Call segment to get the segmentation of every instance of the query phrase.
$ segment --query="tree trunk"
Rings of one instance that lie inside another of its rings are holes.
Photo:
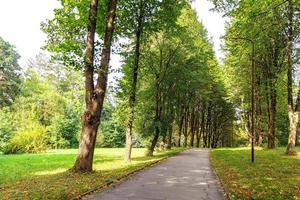
[[[201,122],[199,126],[199,132],[200,130],[199,137],[199,141],[197,141],[197,145],[198,149],[200,146],[201,136],[202,134],[202,138],[204,142],[204,136],[205,126],[205,122],[206,108],[205,103],[203,103],[201,114]]]
[[[200,147],[200,143],[201,135],[199,130],[197,130],[197,134],[198,132],[196,139],[196,147],[199,148]]]
[[[298,117],[299,101],[297,101],[296,112],[294,111],[293,100],[293,57],[293,43],[294,39],[293,30],[294,22],[293,24],[294,10],[292,0],[288,0],[288,10],[289,8],[288,15],[288,40],[287,57],[288,62],[287,67],[288,67],[287,72],[288,86],[287,84],[288,98],[288,114],[289,118],[290,130],[286,154],[290,155],[294,155],[296,153],[295,151],[296,137],[297,129]],[[299,94],[298,92],[298,96],[299,98]]]
[[[188,139],[188,115],[189,117],[188,110],[185,114],[184,125],[183,129],[184,127],[183,134],[184,136],[183,147],[187,147]]]
[[[97,134],[98,124],[94,122],[96,122],[95,116],[92,116],[92,112],[91,105],[93,104],[92,99],[94,88],[93,78],[94,68],[93,64],[94,60],[94,43],[95,37],[96,23],[97,19],[96,18],[98,10],[98,0],[91,0],[90,3],[89,15],[88,24],[88,29],[86,45],[86,49],[84,58],[85,70],[85,95],[86,109],[82,117],[82,126],[81,137],[79,147],[78,156],[74,166],[74,171],[88,172],[92,171],[93,151],[95,141],[95,135]]]
[[[101,60],[99,74],[96,87],[94,90],[93,74],[94,66],[93,68],[94,56],[94,43],[98,2],[97,0],[91,0],[90,6],[88,27],[87,46],[85,57],[85,62],[86,70],[85,75],[86,79],[85,83],[86,93],[86,110],[82,117],[82,130],[78,154],[73,168],[75,172],[92,172],[92,167],[94,151],[98,128],[100,123],[101,113],[106,90],[108,70],[110,57],[112,38],[114,30],[114,24],[116,12],[116,8],[117,0],[110,0],[108,8],[108,15],[106,21],[106,28],[103,47],[101,55]]]
[[[197,119],[196,123],[196,127],[195,125],[196,131],[195,129],[196,135],[196,147],[199,148],[200,146],[201,133],[200,130],[200,114],[198,113],[197,117],[196,121]],[[200,112],[200,111],[201,110],[197,111]]]
[[[191,117],[190,126],[190,147],[194,147],[195,129],[195,122],[194,124],[195,120],[195,111],[196,110],[192,109]]]
[[[170,125],[169,126],[168,132],[167,145],[167,149],[170,150],[172,146],[172,138],[173,128],[172,124]]]
[[[186,135],[184,135],[183,147],[187,147],[188,140],[188,136]]]
[[[260,146],[262,142],[263,127],[262,114],[262,93],[261,89],[262,79],[261,73],[257,73],[257,79],[256,77],[257,82],[256,103],[257,101],[256,112],[256,139],[255,139],[257,147],[258,146]]]
[[[160,133],[159,127],[156,125],[155,130],[155,134],[150,146],[147,153],[148,156],[153,156],[153,155],[155,148],[156,144],[157,144]]]
[[[289,118],[290,134],[289,133],[288,143],[287,147],[286,154],[291,155],[295,155],[296,153],[295,147],[296,143],[297,126],[298,124],[298,112],[293,112],[291,109],[289,112]]]
[[[131,158],[132,146],[133,145],[132,140],[132,127],[134,114],[133,111],[128,115],[130,115],[128,121],[128,123],[126,131],[126,144],[125,149],[126,147],[125,152],[125,162],[131,162]]]
[[[268,148],[270,149],[274,149],[275,147],[275,134],[276,126],[275,128],[276,120],[276,106],[277,102],[276,98],[276,90],[274,84],[271,84],[270,87],[270,100],[271,100],[270,104],[270,108],[269,125],[268,143]]]
[[[140,57],[140,41],[142,30],[142,16],[139,16],[138,22],[138,26],[136,34],[136,42],[135,51],[134,64],[132,69],[133,81],[132,79],[131,91],[129,99],[129,113],[127,126],[126,133],[126,143],[125,158],[125,162],[131,162],[132,141],[132,132],[134,116],[134,111],[136,99],[136,90],[137,86],[138,72]]]
[[[161,103],[161,93],[159,85],[160,87],[158,80],[159,82],[159,78],[157,75],[156,80],[156,110],[154,122],[155,124],[155,132],[154,137],[149,148],[148,147],[148,151],[147,155],[149,156],[153,156],[153,153],[155,149],[156,144],[157,144],[160,133],[160,129],[161,117],[162,110]]]
[[[184,115],[182,115],[179,123],[178,132],[178,137],[177,146],[180,147],[181,147],[181,137],[182,133],[181,135],[183,126],[184,119]]]
[[[212,105],[208,104],[207,109],[207,117],[206,121],[205,130],[203,137],[203,146],[204,148],[208,148],[210,144],[209,141],[210,130],[211,126],[210,128],[211,122],[211,106]]]

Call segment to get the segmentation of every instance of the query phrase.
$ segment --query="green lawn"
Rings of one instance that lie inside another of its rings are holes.
[[[254,164],[251,163],[250,158],[250,148],[235,148],[227,149],[217,149],[211,151],[212,163],[216,171],[231,199],[242,199],[269,200],[267,199],[277,200],[300,199],[300,155],[292,157],[284,155],[285,148],[279,148],[275,150],[256,149],[256,159]],[[300,153],[300,148],[297,148],[298,152]]]
[[[95,172],[88,174],[74,174],[66,170],[72,167],[76,157],[77,150],[60,150],[48,151],[47,153],[37,154],[9,155],[0,155],[0,199],[69,199],[77,196],[92,189],[104,186],[108,183],[125,176],[125,175],[142,168],[155,162],[175,154],[184,149],[180,148],[174,148],[173,150],[156,153],[154,157],[145,157],[145,149],[133,149],[133,160],[130,165],[123,162],[124,149],[95,149],[94,166]]]

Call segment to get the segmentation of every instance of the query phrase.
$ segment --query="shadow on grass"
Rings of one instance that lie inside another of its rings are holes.
[[[96,164],[108,162],[110,162],[122,160],[122,159],[121,157],[105,156],[101,156],[97,157],[96,159],[94,159],[93,163]]]

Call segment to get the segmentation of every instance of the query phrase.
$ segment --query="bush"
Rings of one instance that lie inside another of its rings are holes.
[[[8,111],[9,110],[4,109],[0,110],[0,151],[3,151],[3,149],[8,141],[10,140],[14,133],[15,129],[14,121],[12,115],[13,114]]]
[[[5,146],[3,150],[4,155],[5,154],[24,153],[37,153],[46,150],[46,147],[45,142],[47,138],[47,131],[45,127],[37,123],[33,123],[28,124],[30,125],[24,129],[17,132],[9,141]]]
[[[97,142],[97,147],[111,148],[115,148],[124,147],[125,141],[125,132],[123,127],[116,122],[114,121],[103,121],[101,125]]]
[[[50,136],[49,141],[51,147],[54,148],[73,148],[78,146],[78,135],[80,131],[80,121],[79,116],[67,116],[69,115],[61,116],[61,115],[53,118],[51,125],[49,128],[49,132]]]

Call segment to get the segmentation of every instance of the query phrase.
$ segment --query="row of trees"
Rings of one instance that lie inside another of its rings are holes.
[[[196,14],[189,6],[185,6],[182,10],[181,14],[178,19],[177,27],[173,26],[170,33],[170,29],[163,29],[148,36],[149,39],[142,46],[142,54],[140,70],[140,77],[137,92],[137,97],[139,100],[137,104],[136,129],[146,137],[150,136],[148,154],[152,155],[160,135],[162,141],[169,149],[174,142],[179,146],[182,144],[181,135],[183,138],[183,145],[186,146],[190,137],[190,146],[194,146],[194,137],[197,140],[196,145],[200,146],[200,138],[204,138],[204,147],[216,147],[223,132],[225,126],[229,125],[234,116],[233,107],[225,101],[226,93],[220,77],[220,71],[213,53],[212,46],[208,40],[206,32],[204,28],[197,20]],[[129,69],[131,59],[129,55],[124,62],[124,76],[121,82],[121,90],[119,96],[126,97],[131,90],[131,84],[132,76]],[[173,132],[177,132],[177,141],[173,142],[172,137]]]
[[[280,0],[270,1],[266,0],[248,1],[215,1],[218,10],[224,12],[232,19],[226,30],[224,49],[226,49],[225,69],[229,76],[227,82],[231,92],[231,99],[237,104],[240,109],[241,126],[250,134],[250,130],[254,129],[254,134],[256,146],[266,142],[269,149],[275,148],[276,144],[281,145],[287,145],[286,153],[290,155],[295,154],[295,145],[297,141],[296,135],[298,131],[298,115],[300,106],[298,78],[299,54],[299,10],[300,6],[299,1],[291,0],[284,1]],[[254,66],[255,74],[253,78],[254,84],[254,105],[253,110],[250,105],[251,97],[251,88],[249,84],[251,81],[251,62]],[[254,120],[252,125],[251,117],[252,110],[254,114]]]
[[[131,155],[131,149],[137,138],[142,138],[143,143],[147,145],[149,155],[153,155],[154,148],[161,142],[162,146],[169,148],[174,144],[187,146],[189,140],[190,145],[200,145],[200,139],[204,139],[201,145],[208,147],[215,147],[219,145],[229,145],[233,143],[231,131],[235,112],[232,104],[228,103],[226,99],[226,93],[221,70],[218,65],[205,29],[202,24],[197,21],[197,15],[191,8],[188,1],[182,0],[168,0],[158,1],[154,0],[124,1],[111,0],[107,1],[102,0],[62,1],[62,8],[56,9],[54,18],[42,24],[42,29],[48,34],[47,49],[55,53],[55,58],[62,61],[66,65],[84,72],[85,76],[85,110],[82,116],[82,128],[78,155],[74,168],[75,172],[91,171],[94,151],[98,130],[103,112],[103,104],[107,86],[107,81],[111,51],[118,53],[122,56],[123,60],[122,70],[123,76],[117,85],[116,112],[126,132],[126,149],[125,160],[130,163]]]

